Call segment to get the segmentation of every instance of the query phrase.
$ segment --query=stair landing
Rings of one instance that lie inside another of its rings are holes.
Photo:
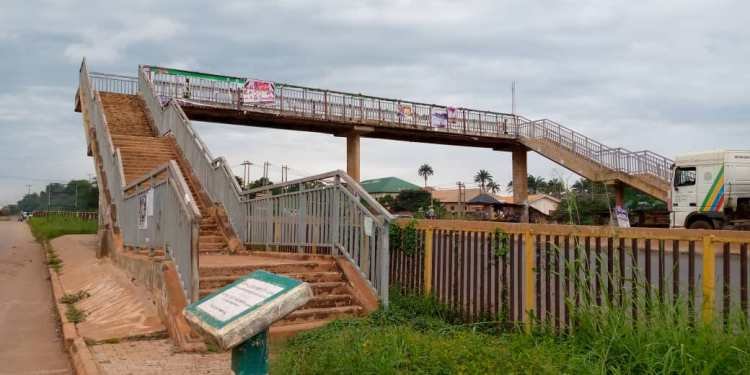
[[[336,318],[347,316],[358,316],[366,313],[365,309],[357,298],[353,285],[339,267],[335,257],[322,255],[304,255],[269,252],[252,252],[239,255],[225,255],[201,254],[199,259],[200,291],[201,298],[232,282],[243,276],[260,269],[304,281],[309,283],[314,293],[313,298],[306,304],[271,326],[270,332],[273,339],[281,339],[295,334],[299,332],[321,327]]]

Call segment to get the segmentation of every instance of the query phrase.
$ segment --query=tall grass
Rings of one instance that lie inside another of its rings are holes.
[[[47,241],[60,236],[70,234],[95,234],[97,231],[97,220],[86,220],[75,217],[57,216],[47,216],[45,217],[33,217],[28,219],[28,223],[35,238],[39,241]]]
[[[397,288],[392,289],[391,309],[378,311],[365,318],[339,320],[321,329],[299,335],[292,339],[272,364],[272,372],[282,374],[389,374],[410,373],[441,374],[464,373],[476,374],[517,373],[634,374],[750,374],[750,331],[745,324],[735,324],[728,330],[717,324],[705,324],[688,319],[687,310],[683,303],[664,305],[656,299],[646,302],[644,297],[638,299],[640,318],[634,323],[630,310],[605,301],[600,306],[587,300],[572,312],[573,329],[558,331],[541,321],[529,335],[516,328],[500,330],[501,322],[462,323],[459,315],[430,297],[401,294]]]

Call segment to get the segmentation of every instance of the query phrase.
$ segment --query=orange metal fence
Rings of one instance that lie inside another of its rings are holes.
[[[741,312],[740,316],[748,317],[748,267],[747,256],[750,232],[729,231],[601,227],[442,220],[417,220],[415,224],[417,233],[416,252],[399,251],[399,244],[391,244],[390,280],[406,290],[433,295],[462,314],[464,320],[505,319],[514,322],[542,321],[559,328],[570,324],[572,310],[584,303],[608,304],[626,308],[635,320],[647,313],[651,303],[683,303],[688,307],[688,317],[709,322],[719,318],[727,324],[733,311]],[[403,227],[410,221],[400,220],[397,225]]]

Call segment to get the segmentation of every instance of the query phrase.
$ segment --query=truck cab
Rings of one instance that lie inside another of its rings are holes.
[[[678,156],[673,167],[673,178],[669,206],[671,210],[670,217],[670,226],[674,228],[707,229],[750,229],[750,151],[723,150],[717,151],[689,154]]]

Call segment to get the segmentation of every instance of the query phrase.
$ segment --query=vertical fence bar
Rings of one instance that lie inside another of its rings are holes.
[[[523,255],[524,268],[522,278],[523,276],[523,284],[525,291],[523,302],[524,306],[524,313],[521,318],[523,322],[525,322],[526,331],[530,332],[535,312],[536,307],[534,301],[535,292],[534,281],[535,276],[534,263],[534,239],[531,231],[527,230],[523,235],[524,248]]]
[[[432,275],[433,253],[433,229],[425,229],[424,252],[424,262],[423,273],[424,281],[423,286],[425,295],[430,295],[432,292],[432,281],[433,273]]]
[[[703,293],[702,310],[702,321],[707,324],[712,323],[714,318],[715,290],[715,252],[713,242],[713,236],[703,236],[703,258],[702,289]]]

